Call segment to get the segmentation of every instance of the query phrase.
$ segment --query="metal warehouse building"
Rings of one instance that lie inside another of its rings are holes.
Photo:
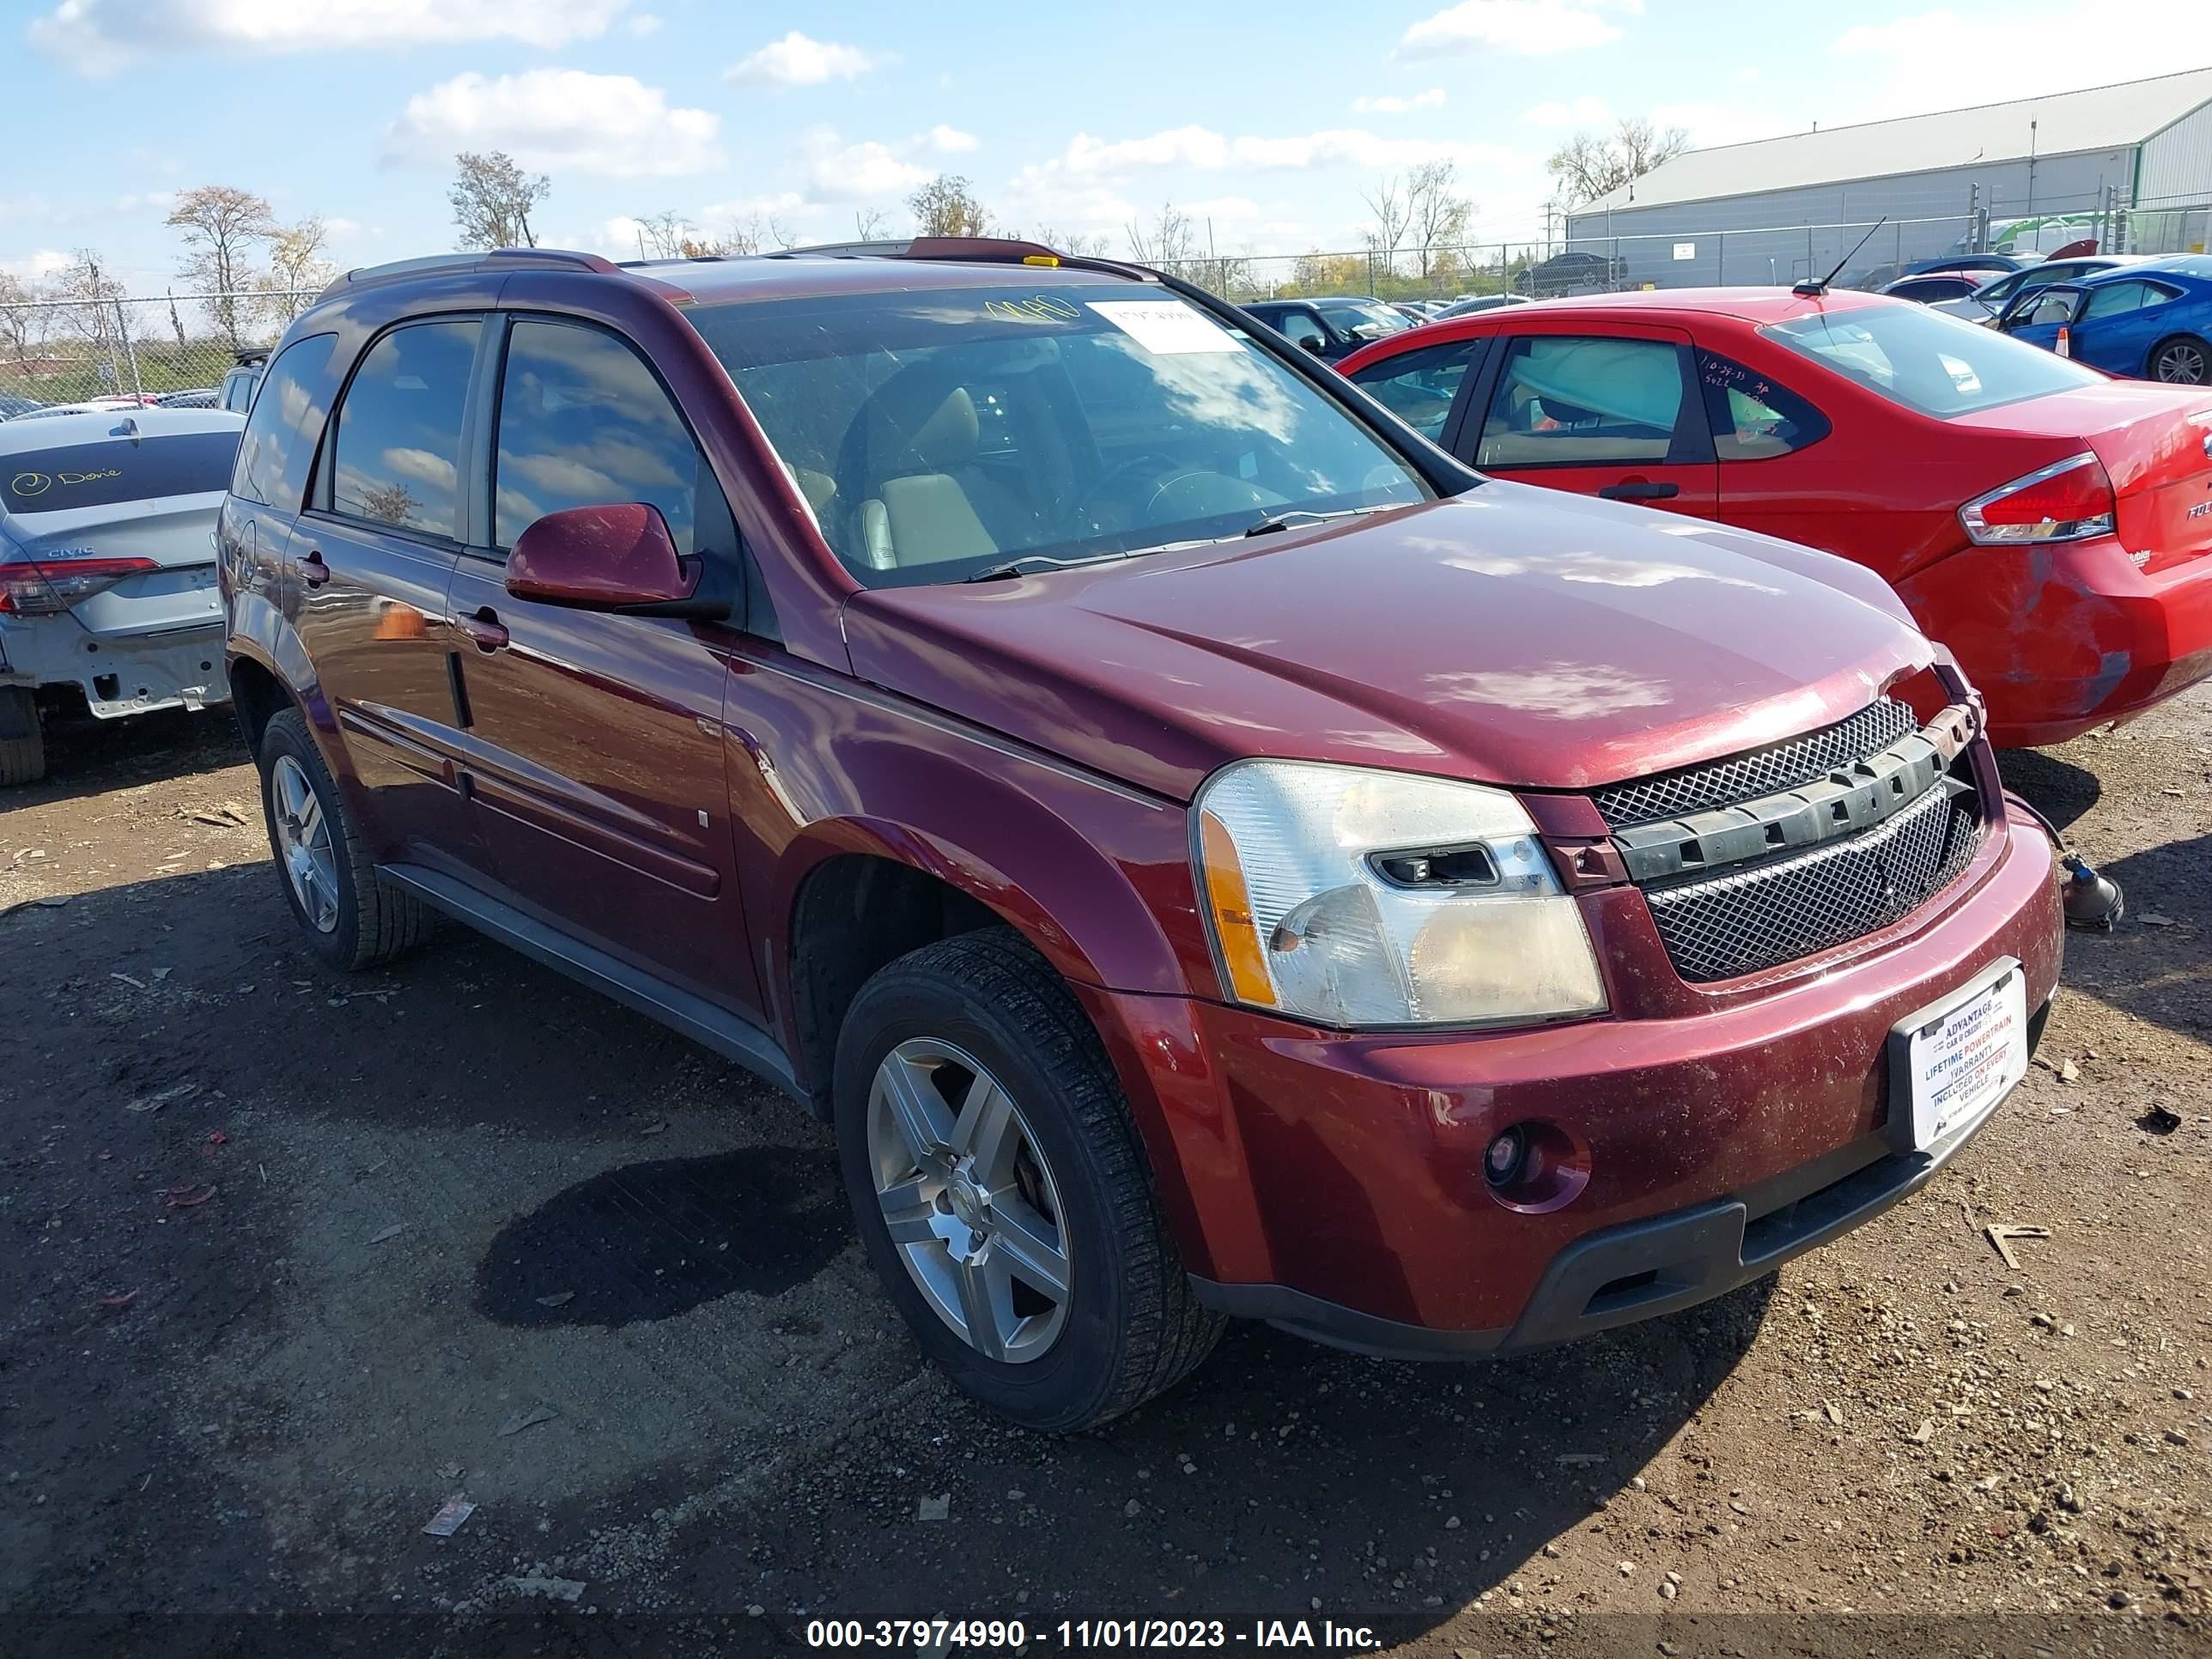
[[[1889,220],[1850,263],[1846,275],[1882,276],[1877,267],[1990,247],[2047,253],[2077,237],[2095,236],[2108,251],[2203,252],[2212,205],[2212,68],[2090,89],[1686,152],[1568,216],[1568,246],[1617,259],[1625,286],[1786,283],[1830,270],[1879,219]]]

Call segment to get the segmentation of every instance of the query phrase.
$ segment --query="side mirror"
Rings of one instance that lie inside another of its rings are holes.
[[[1317,335],[1306,335],[1299,337],[1297,343],[1309,352],[1318,356],[1325,354],[1327,348],[1326,337]]]
[[[526,528],[508,556],[505,587],[516,599],[589,610],[649,611],[685,607],[699,588],[702,563],[695,561],[687,570],[658,508],[633,502],[569,508],[544,515]]]

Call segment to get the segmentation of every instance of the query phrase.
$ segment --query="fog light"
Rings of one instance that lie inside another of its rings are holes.
[[[1490,1197],[1507,1208],[1526,1213],[1545,1213],[1572,1202],[1585,1189],[1590,1177],[1591,1155],[1586,1143],[1556,1123],[1531,1118],[1499,1131],[1486,1146],[1482,1160],[1483,1177]]]
[[[1528,1141],[1521,1129],[1516,1126],[1499,1134],[1490,1143],[1485,1156],[1485,1177],[1494,1188],[1511,1187],[1520,1175],[1528,1154]]]

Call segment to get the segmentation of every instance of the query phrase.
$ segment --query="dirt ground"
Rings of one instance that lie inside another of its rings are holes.
[[[500,948],[452,930],[412,959],[356,980],[328,975],[297,949],[261,830],[254,779],[222,714],[59,733],[50,781],[0,803],[0,945],[9,1012],[0,1127],[0,1651],[115,1652],[155,1632],[161,1651],[303,1650],[285,1615],[344,1615],[305,1651],[370,1629],[363,1651],[799,1652],[821,1615],[1021,1619],[1048,1652],[1064,1618],[1224,1619],[1227,1648],[1345,1625],[1419,1653],[2182,1652],[2212,1645],[2212,1300],[2203,1178],[2212,1141],[2212,695],[2198,694],[2116,735],[2006,760],[2008,776],[2127,885],[2130,920],[2111,937],[2075,936],[2039,1066],[1989,1129],[1923,1196],[1770,1282],[1684,1316],[1510,1363],[1461,1369],[1364,1361],[1247,1328],[1173,1395],[1096,1436],[1054,1442],[1000,1426],[924,1370],[851,1239],[824,1132],[726,1064]],[[2045,1226],[2008,1267],[1984,1231],[1991,1224]],[[452,1497],[478,1506],[451,1538],[422,1528]]]

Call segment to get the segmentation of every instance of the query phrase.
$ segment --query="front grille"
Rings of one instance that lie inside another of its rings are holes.
[[[1972,789],[1938,787],[1885,823],[1851,839],[1718,876],[1646,890],[1646,896],[1669,957],[1685,981],[1701,982],[1735,978],[1798,959],[1865,936],[1901,920],[1961,873],[1980,844],[1983,827]]]
[[[1916,730],[1917,720],[1908,705],[1886,697],[1834,725],[1729,758],[1607,787],[1595,791],[1594,800],[1610,827],[1617,830],[1728,805],[1803,785],[1884,750]]]

